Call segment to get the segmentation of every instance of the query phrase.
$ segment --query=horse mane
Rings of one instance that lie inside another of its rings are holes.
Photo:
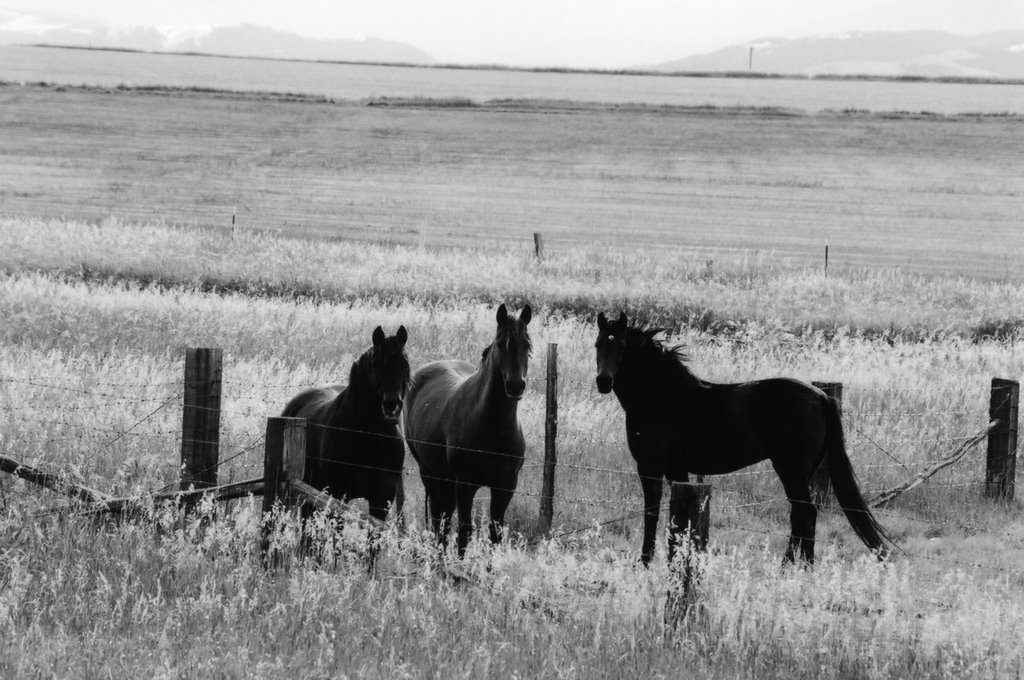
[[[363,386],[372,370],[372,363],[376,349],[372,346],[366,350],[354,361],[350,370],[349,381],[349,386],[356,385]],[[412,380],[411,369],[407,377],[407,385],[411,385]],[[386,345],[391,342],[394,338],[387,338]]]
[[[639,334],[643,340],[640,344],[641,352],[647,352],[646,360],[656,364],[658,369],[662,371],[673,380],[678,380],[688,385],[704,385],[703,381],[694,374],[687,364],[691,358],[683,344],[668,344],[657,336],[665,332],[664,328],[653,328],[631,327],[626,331]]]
[[[525,326],[520,326],[517,318],[515,323],[511,322],[499,328],[494,341],[497,343],[514,339],[525,346],[527,352],[532,354],[532,341]]]
[[[520,327],[515,323],[509,323],[504,326],[499,327],[494,340],[483,349],[481,355],[481,362],[485,362],[493,346],[513,338],[524,345],[528,354],[532,355],[532,341],[525,327],[520,333]]]
[[[350,372],[348,385],[351,387],[357,385],[361,386],[365,385],[365,380],[360,379],[369,375],[373,349],[371,348],[362,353],[353,363]]]

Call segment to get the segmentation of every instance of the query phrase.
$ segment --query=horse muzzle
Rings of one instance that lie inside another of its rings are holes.
[[[508,397],[517,401],[522,399],[525,391],[525,381],[521,380],[510,380],[505,382],[505,392]]]
[[[608,394],[612,389],[614,381],[613,377],[605,374],[599,374],[596,379],[596,383],[599,393],[604,394]]]
[[[403,406],[403,402],[400,400],[384,400],[381,406],[382,416],[385,422],[389,424],[396,424],[399,422]]]

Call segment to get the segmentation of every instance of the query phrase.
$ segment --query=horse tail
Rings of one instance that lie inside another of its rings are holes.
[[[868,548],[877,553],[880,560],[886,557],[894,543],[874,517],[862,495],[845,446],[844,435],[838,404],[834,398],[829,397],[825,409],[826,425],[825,452],[827,468],[832,486],[842,509],[856,534]]]

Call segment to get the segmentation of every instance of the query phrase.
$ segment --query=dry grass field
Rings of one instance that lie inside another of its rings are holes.
[[[1011,171],[1023,144],[1020,119],[584,107],[520,102],[467,106],[424,102],[389,106],[189,92],[119,92],[3,85],[0,127],[15,131],[0,155],[0,452],[114,494],[142,494],[177,483],[184,346],[218,346],[225,350],[221,480],[258,476],[264,421],[303,387],[342,379],[375,325],[407,325],[412,366],[443,356],[473,360],[489,340],[497,301],[534,305],[532,370],[521,412],[528,458],[510,516],[511,542],[497,551],[475,542],[462,565],[482,586],[460,586],[439,578],[416,511],[409,534],[390,533],[375,577],[367,575],[362,536],[348,524],[339,560],[301,560],[292,523],[275,538],[290,556],[286,571],[264,572],[255,554],[258,504],[241,500],[186,521],[173,507],[152,507],[145,521],[113,523],[54,512],[56,495],[0,477],[0,675],[39,677],[662,677],[761,678],[1018,677],[1022,674],[1024,518],[1020,503],[984,499],[982,449],[878,512],[904,552],[883,566],[868,557],[841,515],[827,510],[819,521],[819,560],[814,569],[779,568],[789,522],[782,490],[766,466],[713,479],[712,533],[696,612],[678,629],[664,624],[663,611],[670,578],[662,551],[649,571],[637,567],[640,493],[625,447],[621,409],[593,388],[593,313],[625,308],[688,345],[696,373],[717,382],[781,375],[845,383],[844,420],[853,464],[868,497],[899,484],[986,426],[990,377],[1022,377],[1024,297],[1018,266],[1024,180]],[[559,343],[559,465],[554,539],[535,533],[543,440],[543,352],[546,342]],[[531,232],[545,234],[545,258],[532,255]],[[418,509],[423,492],[409,471],[410,507]],[[826,241],[834,258],[826,277],[819,260]]]
[[[471,107],[456,101],[412,101],[390,106],[182,91],[106,91],[53,87],[7,85],[0,87],[0,125],[6,134],[0,153],[0,214],[227,227],[234,209],[240,226],[297,235],[435,245],[522,244],[541,231],[549,243],[676,247],[715,259],[720,252],[772,253],[798,264],[820,265],[828,243],[833,266],[899,267],[911,271],[1021,281],[1012,254],[1024,252],[1019,216],[1024,213],[1024,182],[1017,160],[1024,155],[1024,120],[1018,117],[962,117],[844,113],[810,115],[774,110],[718,110],[647,107],[589,107],[572,103],[495,102]]]

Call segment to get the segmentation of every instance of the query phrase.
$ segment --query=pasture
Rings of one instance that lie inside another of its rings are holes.
[[[1016,116],[951,116],[838,112],[811,115],[777,109],[717,109],[511,101],[473,105],[464,100],[376,102],[328,101],[316,98],[165,90],[106,90],[10,85],[0,86],[0,126],[7,132],[0,153],[0,209],[4,215],[229,227],[234,210],[243,229],[280,230],[282,234],[434,245],[518,244],[540,230],[550,245],[593,244],[616,250],[675,247],[713,261],[741,253],[770,254],[799,265],[821,265],[826,244],[834,267],[887,267],[912,272],[1021,281],[1021,270],[1009,259],[1024,248],[1018,217],[1024,213],[1024,183],[1017,160],[1024,155],[1024,118]]]
[[[412,532],[390,535],[379,575],[368,577],[355,535],[337,564],[293,562],[289,571],[264,573],[253,553],[257,503],[240,501],[188,522],[172,508],[153,507],[149,521],[117,524],[50,512],[55,496],[0,478],[0,668],[5,674],[420,677],[543,676],[873,677],[1021,675],[1024,532],[1020,503],[985,500],[981,451],[877,512],[905,553],[884,566],[873,563],[840,515],[827,511],[819,521],[819,560],[813,570],[780,568],[789,512],[777,480],[762,468],[714,479],[711,541],[698,616],[676,631],[661,618],[667,581],[663,541],[651,570],[638,568],[640,492],[626,449],[621,408],[594,388],[594,313],[624,307],[688,345],[696,374],[719,382],[778,375],[844,382],[848,448],[866,496],[896,485],[986,426],[988,379],[1020,377],[1024,359],[1020,274],[1009,258],[1024,252],[1012,228],[1021,211],[1022,180],[1007,171],[1020,140],[1018,119],[962,119],[526,105],[398,108],[193,93],[113,92],[2,87],[4,128],[20,132],[0,153],[3,193],[0,218],[0,451],[111,493],[144,493],[175,483],[178,471],[182,347],[215,346],[225,349],[221,480],[258,476],[262,422],[300,388],[342,380],[375,326],[407,326],[412,367],[443,356],[475,361],[491,338],[497,302],[533,305],[534,354],[521,411],[528,460],[508,516],[513,540],[495,552],[475,540],[464,563],[487,590],[444,583],[424,560],[419,479],[407,475]],[[543,347],[559,342],[559,466],[554,539],[535,535],[543,438]],[[825,239],[840,253],[825,276],[817,258]],[[545,257],[535,260],[531,232],[545,233]]]

